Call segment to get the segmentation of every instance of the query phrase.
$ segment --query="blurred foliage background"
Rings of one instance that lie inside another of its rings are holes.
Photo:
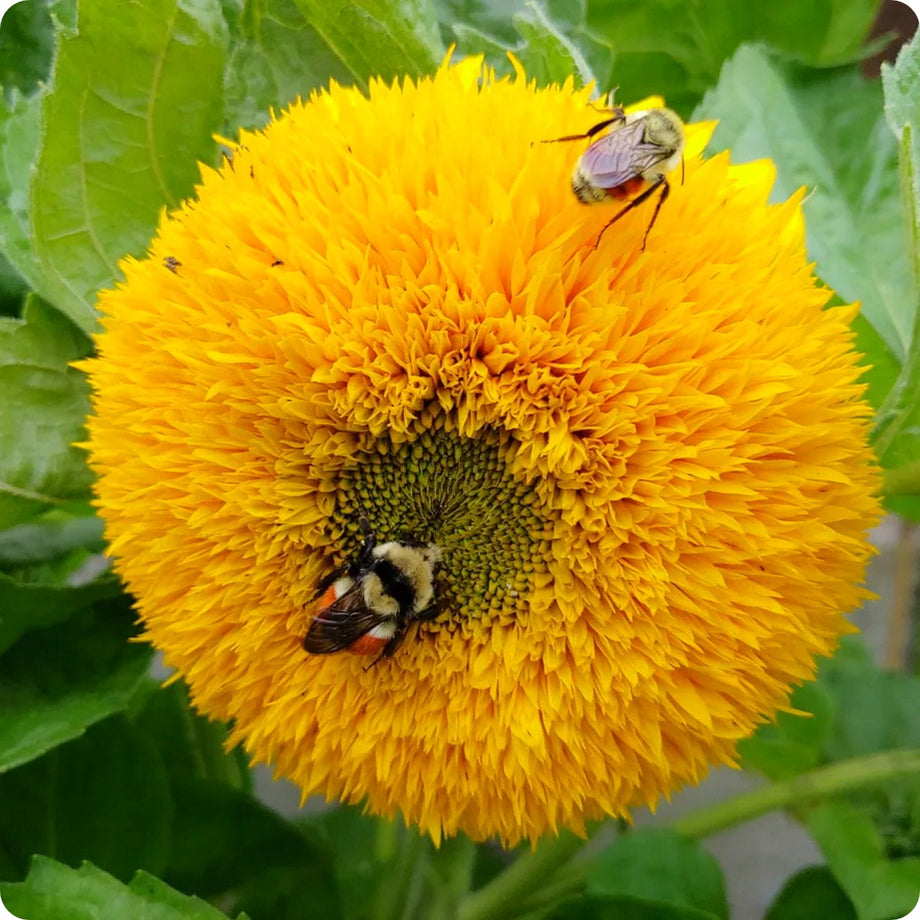
[[[246,914],[254,920],[518,917],[725,920],[730,912],[721,868],[698,840],[771,809],[786,808],[814,837],[825,861],[791,878],[768,909],[765,920],[802,920],[818,916],[883,920],[904,916],[920,895],[920,682],[916,674],[917,522],[920,518],[920,344],[917,303],[920,51],[907,41],[918,25],[906,6],[873,0],[646,0],[148,0],[24,0],[7,11],[0,25],[0,813],[0,893],[11,911],[26,918],[216,918]],[[540,84],[575,78],[628,103],[658,93],[686,119],[719,119],[711,150],[730,148],[736,162],[768,156],[777,164],[776,200],[805,185],[808,247],[820,277],[844,300],[863,303],[855,331],[876,416],[875,447],[886,472],[886,505],[900,515],[889,597],[888,670],[879,668],[858,640],[850,640],[793,702],[811,718],[784,714],[741,747],[745,769],[765,777],[762,787],[650,831],[601,831],[587,848],[565,836],[519,855],[457,839],[435,850],[411,830],[340,808],[290,821],[254,798],[246,758],[223,750],[225,728],[196,716],[180,683],[164,689],[150,677],[151,651],[128,641],[135,631],[130,599],[107,566],[101,526],[91,507],[92,476],[78,447],[89,402],[86,381],[69,363],[92,352],[95,291],[116,281],[122,255],[143,255],[159,214],[192,193],[200,163],[220,163],[220,136],[266,123],[268,112],[335,80],[350,84],[432,73],[451,47],[455,55],[482,54],[499,73],[510,72],[509,49]]]

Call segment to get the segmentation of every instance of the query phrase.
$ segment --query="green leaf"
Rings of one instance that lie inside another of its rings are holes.
[[[378,887],[388,884],[389,874],[386,866],[395,856],[398,828],[395,823],[361,813],[359,808],[343,805],[326,812],[311,822],[324,832],[330,844],[337,882],[343,898],[343,914],[346,920],[357,920],[369,916]]]
[[[582,896],[567,901],[553,908],[549,913],[542,915],[541,920],[715,920],[716,915],[690,907],[665,904],[654,904],[633,899],[597,896]]]
[[[819,766],[824,745],[831,729],[833,707],[828,690],[816,684],[809,684],[796,688],[790,705],[800,711],[810,713],[811,717],[778,712],[775,723],[762,726],[754,736],[738,743],[738,751],[746,768],[755,768],[773,780],[783,780]]]
[[[816,839],[834,875],[856,909],[859,920],[885,920],[906,914],[916,901],[920,885],[920,778],[910,777],[849,793],[846,802],[828,802],[813,810],[799,810]],[[920,748],[920,679],[882,670],[873,663],[863,643],[846,638],[833,658],[821,665],[818,684],[827,692],[832,704],[832,721],[822,749],[822,760],[833,762],[903,748]],[[906,896],[912,885],[912,900]]]
[[[600,74],[602,87],[619,86],[619,98],[629,103],[651,94],[663,94],[670,106],[686,116],[718,78],[721,67],[743,42],[764,41],[804,62],[824,66],[858,59],[877,6],[875,0],[855,0],[845,4],[832,0],[775,0],[771,3],[742,3],[735,0],[655,0],[638,4],[630,0],[588,0],[587,25],[591,32],[614,48],[611,70]]]
[[[178,682],[152,692],[133,724],[153,743],[166,767],[174,809],[173,840],[166,868],[160,873],[164,879],[182,890],[209,897],[231,892],[242,905],[249,905],[256,916],[302,918],[306,904],[319,916],[333,920],[341,915],[340,897],[324,831],[313,825],[295,826],[248,795],[249,773],[243,752],[224,753],[227,727],[197,715],[191,710],[184,687]]]
[[[73,517],[69,516],[56,517],[49,515],[39,520],[0,531],[0,567],[19,566],[51,561],[79,549],[88,549],[101,552],[104,546],[102,521],[93,514]]]
[[[831,873],[827,866],[813,866],[802,870],[789,879],[768,910],[764,920],[814,920],[819,917],[833,918],[833,920],[857,920],[857,915],[852,904]]]
[[[295,0],[308,22],[351,74],[355,83],[366,88],[371,77],[380,77],[387,81],[403,76],[420,77],[432,73],[444,57],[445,49],[440,38],[434,8],[429,0]]]
[[[114,716],[90,728],[84,735],[15,770],[0,775],[0,813],[5,817],[0,832],[0,850],[7,865],[3,878],[24,878],[32,855],[39,852],[74,866],[86,858],[119,878],[127,881],[139,867],[158,873],[166,864],[172,827],[172,803],[165,769],[154,742],[131,725],[123,716]]]
[[[175,819],[173,845],[167,868],[162,874],[168,883],[180,889],[208,897],[240,888],[249,893],[241,900],[254,913],[269,916],[265,911],[256,912],[253,894],[283,887],[294,909],[309,904],[314,916],[333,919],[342,915],[341,901],[325,836],[309,826],[298,828],[244,792],[218,783],[192,778],[174,777],[171,784],[175,806]]]
[[[7,90],[13,86],[23,93],[30,93],[39,82],[46,79],[50,68],[53,45],[53,35],[50,11],[43,0],[28,0],[12,4],[2,15],[0,22],[0,86]]]
[[[119,580],[110,574],[91,580],[84,584],[29,583],[0,572],[0,655],[16,643],[23,634],[30,630],[45,628],[65,621],[77,611],[87,607],[98,601],[116,597],[121,591]],[[101,555],[94,558],[107,565],[106,560]]]
[[[135,724],[155,740],[172,779],[206,779],[248,791],[251,787],[251,775],[245,753],[238,747],[229,753],[224,750],[229,730],[225,723],[205,718],[193,710],[184,683],[177,681],[154,691],[135,720]]]
[[[33,163],[38,155],[41,133],[41,94],[26,98],[14,91],[9,99],[0,96],[0,247],[6,264],[36,292],[44,289],[37,256],[32,246],[29,210],[29,188]],[[13,284],[9,282],[4,286],[9,290],[13,289]]]
[[[871,406],[878,410],[882,405],[894,386],[901,370],[901,363],[864,315],[861,313],[853,320],[852,327],[856,335],[855,349],[864,356],[861,363],[867,368],[862,378],[868,386],[866,397]],[[841,302],[838,297],[835,302]]]
[[[150,648],[126,641],[134,632],[129,599],[121,598],[80,611],[64,624],[26,634],[3,656],[0,676],[0,772],[16,767],[40,756],[54,747],[79,736],[92,724],[127,707],[134,693],[144,680],[151,656]]]
[[[514,17],[514,24],[524,41],[516,51],[529,79],[534,77],[539,85],[564,82],[573,73],[579,86],[595,81],[595,77],[587,60],[575,43],[569,40],[561,30],[550,18],[542,5],[531,0],[527,4],[527,12]]]
[[[0,655],[27,630],[46,627],[69,618],[72,613],[97,601],[117,596],[121,590],[120,582],[111,571],[110,561],[103,552],[102,522],[94,516],[90,505],[76,504],[65,509],[52,511],[32,523],[19,525],[0,532],[0,566],[7,570],[0,573]]]
[[[459,15],[445,17],[451,25],[450,39],[458,42],[458,50],[464,55],[482,54],[499,77],[512,74],[513,68],[508,58],[509,50],[520,60],[529,79],[534,78],[539,85],[562,82],[568,77],[574,75],[579,86],[596,80],[596,75],[608,71],[611,48],[591,34],[585,24],[585,3],[568,0],[522,0],[513,5],[515,11],[513,17],[508,14],[516,32],[509,35],[499,22],[477,9],[474,4],[449,4],[471,8],[461,10]]]
[[[520,12],[524,7],[526,0],[434,0],[438,18],[441,24],[442,36],[445,46],[454,40],[456,26],[468,27],[488,36],[499,45],[510,46],[515,42],[517,36],[512,24],[513,15]]]
[[[26,305],[23,319],[0,318],[0,390],[6,395],[0,403],[0,436],[4,445],[0,455],[0,528],[8,527],[68,499],[88,496],[92,478],[86,463],[85,452],[72,445],[84,435],[83,421],[89,407],[89,389],[83,373],[68,366],[68,362],[85,355],[91,346],[88,341],[65,317],[33,297]]]
[[[198,176],[197,160],[212,161],[216,151],[211,135],[222,126],[222,79],[228,43],[227,29],[218,0],[158,0],[114,6],[107,0],[80,0],[77,32],[59,29],[54,81],[42,104],[43,138],[31,184],[31,219],[42,284],[38,289],[87,332],[96,329],[95,292],[118,278],[117,260],[126,253],[143,253],[162,206],[174,207],[190,192]]]
[[[912,320],[910,347],[901,374],[880,411],[877,430],[876,449],[879,458],[889,472],[887,485],[890,492],[920,495],[920,370],[920,302],[916,285],[920,277],[920,132],[920,43],[916,38],[901,49],[895,67],[885,67],[882,74],[885,96],[885,111],[890,126],[898,140],[902,199],[905,204],[907,233],[915,284],[907,307],[912,311]]]
[[[92,864],[85,863],[78,869],[73,869],[39,855],[35,859],[26,882],[0,886],[4,903],[15,915],[33,920],[148,920],[226,920],[225,915],[199,899],[183,895],[147,873],[139,872],[127,887]],[[236,920],[247,920],[244,914]]]
[[[693,117],[720,119],[710,147],[713,151],[729,148],[736,163],[770,156],[778,168],[773,200],[784,200],[803,185],[810,191],[805,204],[808,249],[822,278],[846,301],[861,300],[864,314],[899,363],[908,352],[914,313],[914,289],[903,233],[895,167],[897,151],[882,115],[880,87],[863,79],[856,68],[816,71],[785,63],[758,47],[742,47],[723,69],[718,85],[708,93]],[[875,356],[869,353],[866,363],[875,363]]]
[[[351,74],[314,28],[310,26],[294,0],[248,0],[240,22],[240,35],[234,43],[227,70],[226,85],[226,124],[232,132],[237,126],[260,127],[268,121],[270,107],[278,111],[299,97],[305,98],[311,90],[328,84],[330,78],[342,83],[351,83]]]
[[[588,894],[629,899],[653,907],[691,909],[724,920],[729,916],[722,874],[716,860],[695,841],[667,829],[643,829],[629,832],[621,836],[598,857],[587,885]]]
[[[307,918],[317,918],[323,920],[339,920],[342,916],[338,900],[334,900],[329,889],[332,884],[331,878],[323,878],[321,886],[317,888],[316,873],[311,866],[298,868],[266,870],[248,881],[233,894],[231,903],[234,911],[241,910],[258,920],[265,918],[272,920],[303,920]]]
[[[834,708],[834,718],[823,749],[826,760],[837,761],[891,749],[920,747],[920,678],[880,669],[870,659],[864,645],[856,639],[845,640],[833,658],[823,664],[819,673],[819,683],[830,695]]]
[[[823,804],[808,815],[807,823],[836,879],[854,905],[859,920],[890,920],[895,917],[906,917],[916,903],[920,885],[920,857],[913,856],[892,860],[887,859],[884,840],[868,814],[847,803],[838,802]]]
[[[453,27],[454,37],[457,43],[457,51],[464,56],[483,55],[487,64],[492,67],[499,78],[513,74],[513,68],[507,56],[507,50],[517,45],[507,45],[465,23],[455,23]]]

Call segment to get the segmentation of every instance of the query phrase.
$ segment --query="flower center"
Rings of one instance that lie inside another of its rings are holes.
[[[357,466],[342,473],[341,496],[332,527],[343,534],[342,541],[350,548],[345,558],[352,558],[362,540],[360,521],[365,517],[377,542],[392,540],[437,544],[443,553],[436,571],[437,618],[421,626],[424,631],[452,630],[468,621],[478,619],[478,628],[511,620],[528,609],[535,573],[547,571],[552,525],[543,512],[534,489],[511,472],[517,444],[507,432],[482,428],[474,438],[461,436],[446,418],[439,426],[425,430],[413,440],[396,444],[388,439],[378,439]]]

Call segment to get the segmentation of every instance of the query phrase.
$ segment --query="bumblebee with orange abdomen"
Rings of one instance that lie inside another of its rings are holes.
[[[435,600],[434,569],[441,557],[440,550],[435,544],[417,544],[395,541],[378,544],[368,533],[357,558],[348,566],[333,573],[319,585],[316,612],[304,639],[304,650],[313,654],[327,654],[345,650],[358,654],[390,657],[404,640],[410,623],[427,619],[436,614]]]
[[[629,211],[643,203],[659,188],[660,193],[643,239],[642,250],[664,202],[670,193],[667,176],[682,160],[685,143],[683,123],[677,114],[667,108],[655,108],[625,114],[622,109],[614,110],[623,114],[596,125],[583,135],[566,137],[561,140],[593,137],[603,127],[612,126],[609,132],[591,143],[576,163],[571,180],[574,193],[581,202],[588,204],[600,203],[609,199],[632,199],[604,226],[595,243],[595,249],[606,231]]]

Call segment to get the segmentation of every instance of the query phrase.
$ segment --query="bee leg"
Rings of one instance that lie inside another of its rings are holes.
[[[622,109],[617,108],[613,110],[614,116],[603,121],[595,125],[586,132],[582,134],[564,136],[555,139],[543,140],[542,143],[554,143],[588,139],[592,137],[600,131],[609,126],[616,123],[625,122],[625,115]]]
[[[604,106],[595,105],[592,101],[588,103],[589,107],[599,112],[606,113],[620,114],[620,116],[625,117],[625,113],[622,107],[616,104],[615,99],[616,94],[619,90],[619,85],[610,90],[607,95],[607,104]]]
[[[329,587],[333,584],[348,571],[349,566],[343,566],[335,569],[322,578],[318,585],[315,593],[312,599],[314,601],[323,595]]]
[[[662,177],[660,184],[662,189],[655,207],[652,218],[647,228],[643,239],[643,243],[640,251],[644,252],[648,236],[658,216],[660,210],[664,202],[668,197],[671,190],[666,178]]]
[[[359,520],[359,526],[364,537],[362,545],[357,557],[350,567],[350,574],[354,575],[367,567],[371,560],[372,556],[372,551],[376,545],[376,541],[372,533],[369,521],[366,517],[362,516]]]
[[[426,608],[413,616],[413,620],[423,622],[432,620],[436,618],[440,612],[440,608],[436,601],[434,602]]]
[[[647,189],[621,209],[602,229],[596,240],[593,249],[597,249],[604,234],[610,227],[631,210],[637,207],[645,201],[657,190],[663,186],[662,190],[650,223],[646,231],[640,251],[644,251],[648,235],[657,217],[662,204],[669,194],[669,185],[666,178],[663,174]]]

